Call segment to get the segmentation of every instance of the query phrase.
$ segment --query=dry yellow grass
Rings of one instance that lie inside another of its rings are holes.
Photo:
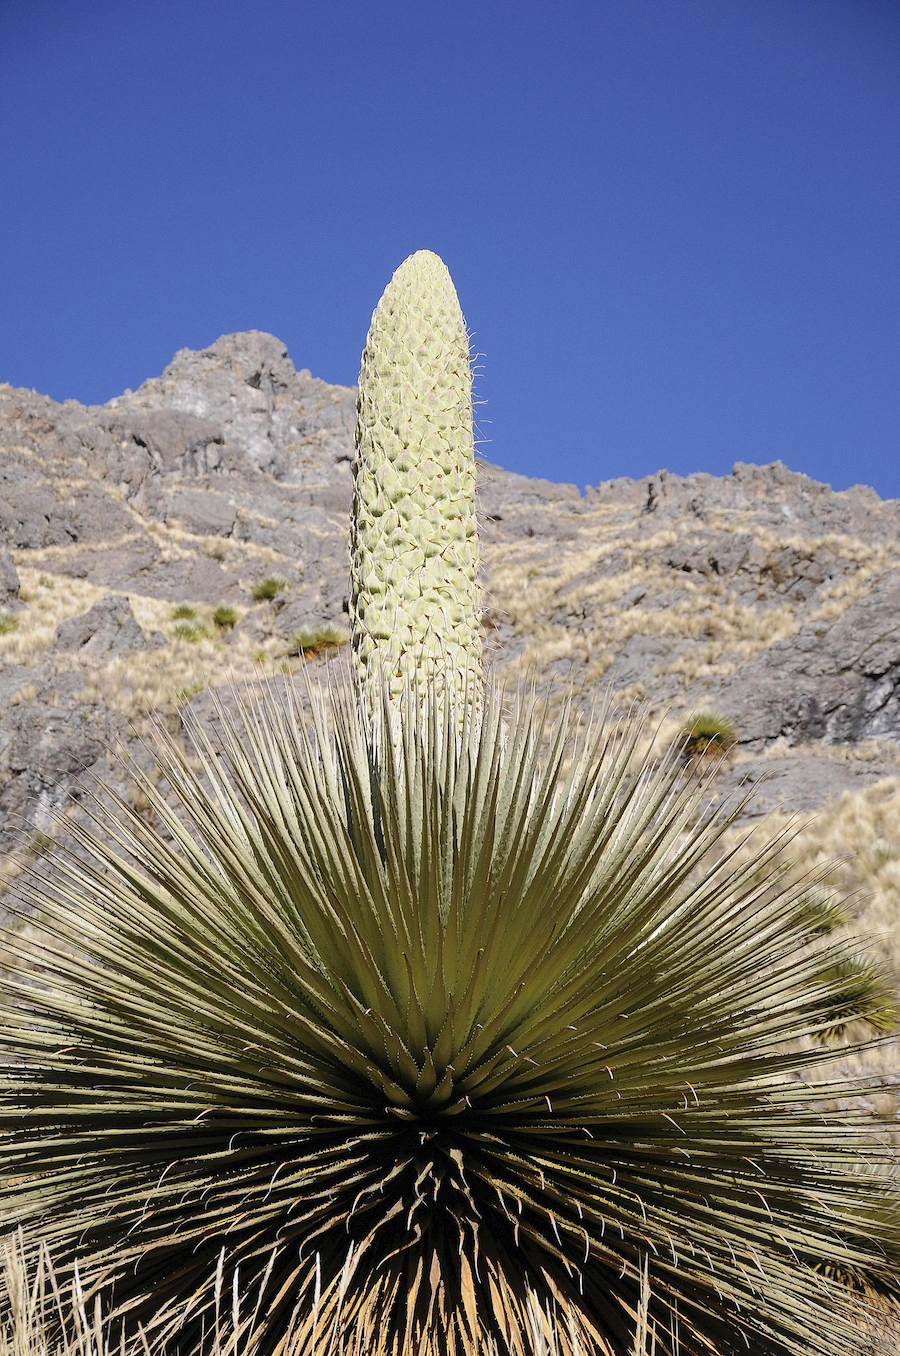
[[[214,636],[208,635],[196,641],[173,639],[166,648],[115,659],[109,664],[90,673],[82,695],[84,700],[118,711],[140,727],[141,719],[173,703],[177,704],[207,687],[268,677],[283,671],[286,663],[284,644],[275,638],[257,642],[242,638],[226,650]]]
[[[786,840],[779,853],[779,863],[799,876],[828,870],[828,887],[845,899],[849,920],[839,933],[864,955],[876,958],[900,995],[900,778],[887,778],[860,792],[846,792],[804,822],[785,814],[772,814],[757,831],[775,836],[794,826],[797,831]],[[882,1088],[867,1098],[872,1111],[897,1127],[891,1137],[894,1147],[900,1151],[900,1034],[890,1035],[862,1051],[853,1047],[873,1034],[863,1024],[855,1024],[833,1040],[837,1060],[828,1077],[877,1079]]]
[[[43,1246],[34,1256],[17,1232],[0,1242],[0,1356],[150,1356],[151,1348],[142,1333],[131,1340],[114,1339],[102,1297],[88,1299],[78,1274],[70,1283],[61,1283],[56,1277],[50,1255]],[[237,1356],[250,1346],[249,1338],[261,1308],[258,1299],[227,1283],[222,1257],[215,1278],[216,1304],[207,1356]],[[655,1325],[648,1318],[651,1290],[649,1271],[644,1267],[639,1304],[631,1319],[634,1333],[628,1356],[657,1356]],[[562,1346],[557,1340],[553,1317],[535,1301],[530,1312],[532,1356],[557,1356]],[[329,1347],[322,1356],[360,1356],[355,1348]],[[167,1348],[153,1348],[154,1356],[177,1355],[177,1342]],[[485,1356],[500,1356],[493,1347]]]
[[[15,630],[0,636],[0,666],[15,665],[36,665],[52,642],[60,622],[83,613],[105,592],[85,581],[49,573],[20,564],[18,569],[22,591],[27,601],[25,606],[17,615],[18,624]]]
[[[856,932],[900,977],[900,778],[888,778],[860,792],[846,792],[811,818],[783,851],[783,860],[792,862],[797,870],[804,873],[830,865],[834,887],[850,899]],[[776,834],[791,822],[787,815],[772,815],[766,827]]]
[[[686,684],[694,680],[721,678],[771,644],[792,634],[798,627],[796,608],[786,604],[767,607],[764,627],[757,607],[735,600],[718,577],[687,576],[677,582],[684,595],[662,609],[620,607],[622,596],[641,588],[651,597],[661,597],[672,590],[671,571],[644,563],[637,545],[628,551],[635,558],[613,574],[599,573],[610,547],[573,551],[566,562],[536,576],[535,547],[518,553],[514,548],[487,553],[490,573],[489,600],[491,611],[527,639],[523,652],[510,665],[514,672],[567,659],[583,668],[576,680],[599,684],[625,643],[635,635],[664,636],[692,643],[667,666],[667,675],[677,675]],[[592,634],[572,624],[571,606],[590,609]],[[665,533],[650,539],[643,547],[670,545],[673,534]],[[651,686],[635,694],[653,699]],[[580,583],[575,597],[570,589],[575,579]]]

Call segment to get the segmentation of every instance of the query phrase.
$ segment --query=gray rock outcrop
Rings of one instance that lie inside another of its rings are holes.
[[[58,627],[52,649],[57,653],[74,652],[93,661],[118,657],[149,645],[155,647],[164,642],[162,636],[146,639],[134,616],[131,606],[127,598],[117,594],[107,594],[86,612],[62,623]]]
[[[0,606],[7,607],[15,603],[18,597],[20,585],[19,577],[11,554],[8,549],[0,549]]]
[[[900,569],[880,578],[831,625],[822,620],[802,627],[796,634],[771,646],[737,672],[720,694],[719,704],[740,726],[742,744],[754,749],[780,738],[791,744],[822,740],[828,743],[851,743],[866,739],[882,739],[900,742]]]

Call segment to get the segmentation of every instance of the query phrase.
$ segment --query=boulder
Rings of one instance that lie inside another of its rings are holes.
[[[835,758],[821,745],[810,744],[784,755],[770,754],[741,759],[732,765],[727,762],[715,780],[716,792],[724,797],[753,791],[745,813],[746,819],[760,819],[774,812],[805,815],[815,811],[844,793],[860,792],[882,781],[900,776],[900,750],[889,746],[884,759],[867,761]],[[892,759],[889,755],[892,750],[898,756]]]
[[[11,554],[8,550],[0,549],[0,606],[8,607],[17,600],[20,586],[18,573]]]
[[[235,523],[236,511],[234,501],[223,494],[208,490],[178,489],[169,497],[163,513],[164,521],[168,524],[177,524],[194,534],[206,536],[213,535],[228,537],[232,534]]]
[[[104,596],[85,613],[65,621],[58,626],[53,645],[54,652],[76,652],[93,660],[109,660],[145,647],[163,643],[162,637],[146,640],[136,620],[129,601],[125,596],[110,593]]]

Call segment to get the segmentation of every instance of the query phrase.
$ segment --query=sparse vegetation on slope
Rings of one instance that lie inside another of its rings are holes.
[[[172,636],[177,640],[193,643],[208,637],[209,633],[203,625],[197,622],[183,620],[175,624],[172,629]]]

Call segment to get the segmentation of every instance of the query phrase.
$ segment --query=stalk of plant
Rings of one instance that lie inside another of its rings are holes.
[[[393,276],[374,313],[361,361],[355,442],[350,595],[351,643],[358,680],[365,693],[382,670],[395,699],[410,677],[419,682],[423,692],[437,684],[467,701],[477,696],[481,654],[472,390],[468,336],[454,285],[444,262],[430,251],[420,251],[407,258]]]

